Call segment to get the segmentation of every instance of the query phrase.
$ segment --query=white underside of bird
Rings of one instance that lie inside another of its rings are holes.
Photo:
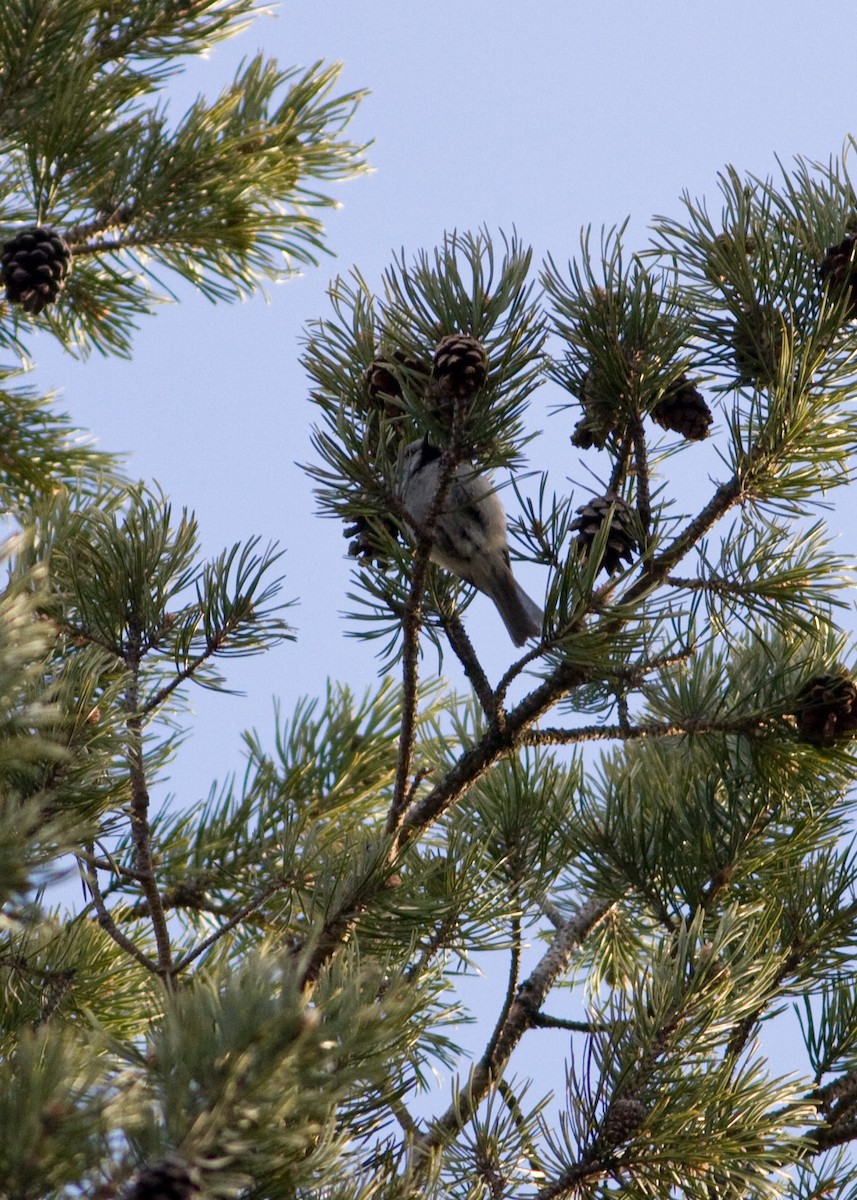
[[[529,638],[541,636],[543,613],[516,581],[511,568],[506,529],[506,517],[490,476],[469,464],[459,464],[455,469],[436,522],[430,558],[433,562],[463,579],[487,595],[494,603],[514,644],[521,647]],[[433,506],[439,483],[441,452],[423,439],[407,446],[404,452],[402,501],[408,513],[419,526],[424,524]]]

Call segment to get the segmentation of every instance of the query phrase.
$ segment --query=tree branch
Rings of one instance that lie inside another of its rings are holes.
[[[435,529],[459,459],[454,435],[451,445],[441,454],[436,492],[424,523],[420,526],[405,512],[417,534],[417,542],[409,592],[403,613],[402,716],[397,767],[393,796],[387,819],[386,832],[391,835],[398,829],[406,809],[416,726],[419,641],[419,634],[422,623],[422,600],[426,576],[434,543]]]
[[[535,1013],[532,1018],[531,1023],[534,1028],[559,1029],[590,1034],[608,1032],[608,1027],[596,1022],[578,1021],[546,1015],[541,1013]]]
[[[518,988],[521,951],[520,941],[521,929],[520,917],[513,914],[511,921],[512,943],[507,991],[494,1029],[480,1060],[480,1065],[490,1066],[498,1043],[507,1022]]]
[[[128,679],[125,702],[127,715],[126,726],[129,738],[128,757],[131,788],[130,820],[132,841],[135,853],[135,868],[139,875],[141,887],[147,901],[158,954],[157,972],[169,987],[172,974],[172,951],[166,919],[152,859],[150,826],[148,820],[149,800],[143,748],[143,716],[139,709],[139,672],[141,657],[141,633],[133,620],[129,620],[128,650],[126,660]]]
[[[488,719],[493,721],[499,717],[497,700],[464,627],[456,613],[444,620],[444,628],[451,646],[458,658]]]
[[[472,1072],[467,1088],[458,1093],[455,1102],[414,1145],[416,1160],[424,1168],[428,1166],[432,1152],[455,1136],[476,1110],[505,1066],[527,1029],[532,1028],[533,1020],[555,982],[566,970],[573,954],[612,908],[612,902],[593,897],[556,934],[548,949],[527,980],[522,983],[493,1044],[490,1060],[482,1059]]]
[[[173,978],[179,974],[223,937],[259,908],[265,901],[289,884],[279,880],[262,891],[259,895],[236,911],[226,922],[175,963],[171,971]]]
[[[634,726],[624,724],[583,726],[567,729],[547,727],[526,731],[521,739],[529,745],[559,745],[590,741],[613,740],[642,740],[651,738],[713,733],[753,734],[763,727],[764,717],[749,717],[731,721],[711,721],[700,718],[677,723],[673,722],[644,722]]]
[[[137,946],[131,939],[118,928],[105,904],[97,877],[97,871],[81,856],[77,856],[80,868],[92,896],[99,923],[111,939],[142,966],[153,974],[159,974],[159,965],[141,950]]]

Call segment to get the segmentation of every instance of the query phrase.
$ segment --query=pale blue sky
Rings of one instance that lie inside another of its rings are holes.
[[[158,481],[177,505],[196,509],[208,552],[255,533],[285,545],[286,593],[302,600],[292,615],[301,637],[255,662],[230,664],[229,679],[246,698],[192,696],[199,719],[174,773],[172,787],[180,804],[201,798],[214,778],[241,769],[239,733],[248,724],[270,732],[274,695],[287,713],[301,693],[319,694],[329,674],[362,690],[376,679],[374,647],[346,637],[341,618],[350,572],[340,525],[314,517],[310,488],[294,463],[310,456],[308,430],[313,415],[298,358],[301,328],[328,310],[324,291],[331,275],[356,264],[371,283],[377,281],[393,250],[432,248],[449,228],[510,229],[561,263],[576,252],[580,225],[614,224],[632,214],[628,242],[641,245],[652,213],[678,214],[681,190],[716,198],[716,174],[727,163],[763,175],[798,153],[822,161],[841,151],[846,134],[857,127],[854,2],[623,2],[409,3],[315,0],[286,4],[192,69],[175,91],[182,107],[200,90],[211,97],[231,75],[238,60],[260,47],[286,65],[344,60],[343,88],[371,88],[350,131],[354,139],[376,139],[369,153],[374,173],[335,188],[343,208],[328,215],[329,245],[337,257],[250,304],[214,307],[194,295],[143,323],[131,362],[94,359],[79,366],[41,337],[33,343],[39,385],[61,387],[71,415],[108,449],[129,451],[134,474]],[[533,443],[533,464],[550,467],[558,487],[564,477],[587,478],[568,442],[573,417],[551,417],[549,438]],[[511,651],[489,602],[479,600],[465,618],[476,643],[498,673]],[[533,428],[542,428],[557,393],[546,388],[534,405]],[[545,580],[527,573],[526,588],[538,599]]]

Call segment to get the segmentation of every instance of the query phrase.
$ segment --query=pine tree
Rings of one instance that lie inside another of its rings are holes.
[[[152,308],[154,269],[176,271],[214,299],[229,299],[313,252],[322,230],[305,212],[306,182],[359,169],[361,151],[339,137],[357,97],[330,99],[331,71],[298,76],[256,59],[212,107],[201,102],[174,128],[148,101],[182,61],[241,23],[251,3],[0,3],[5,280],[2,499],[12,526],[0,612],[0,1195],[15,1200],[70,1196],[319,1198],[565,1196],[809,1197],[848,1194],[857,1126],[857,983],[853,969],[857,869],[849,842],[857,686],[844,615],[854,571],[831,550],[821,502],[850,479],[855,449],[854,188],[843,166],[800,163],[774,181],[723,174],[719,216],[686,197],[682,219],[658,219],[636,253],[611,229],[564,270],[548,259],[539,285],[527,247],[478,232],[392,264],[377,296],[356,272],[332,283],[330,312],[309,328],[304,357],[318,414],[310,466],[323,513],[341,520],[355,550],[353,613],[359,635],[380,645],[382,681],[358,696],[337,682],[281,720],[272,748],[247,733],[247,770],[191,809],[157,808],[150,797],[181,736],[185,685],[225,686],[223,662],[291,639],[275,549],[252,539],[204,562],[193,515],[175,513],[155,485],[131,484],[14,374],[29,329],[46,328],[78,351],[127,352],[135,319]],[[561,398],[553,421],[604,478],[601,492],[579,497],[547,480],[502,493],[515,559],[540,566],[548,579],[543,629],[493,682],[468,637],[470,586],[431,561],[455,471],[471,461],[499,474],[523,465],[530,397],[542,386]],[[496,978],[496,1008],[475,1064],[462,1053],[456,975],[476,964]],[[569,1039],[568,1086],[558,1113],[515,1052],[554,1032]],[[438,452],[437,497],[421,525],[401,500],[404,449],[422,438]],[[768,1062],[771,1032],[786,1007],[798,1007],[803,1032],[787,1079]],[[73,862],[87,893],[76,911],[51,905],[51,884]],[[680,464],[717,479],[691,514]],[[436,1064],[457,1081],[445,1106],[426,1093]],[[450,689],[433,664],[444,656],[461,666],[463,688]]]

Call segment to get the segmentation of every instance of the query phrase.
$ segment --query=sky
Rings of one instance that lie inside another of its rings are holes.
[[[183,299],[142,322],[130,361],[93,357],[79,364],[42,335],[30,345],[38,366],[30,382],[62,390],[61,406],[106,449],[127,452],[132,475],[159,483],[178,507],[196,511],[206,553],[257,534],[286,548],[284,594],[301,602],[290,614],[299,638],[256,660],[228,663],[228,680],[244,697],[190,696],[197,716],[167,788],[181,805],[206,796],[212,781],[242,768],[240,731],[249,726],[271,736],[275,696],[286,714],[300,695],[321,695],[328,676],[347,682],[359,692],[376,684],[375,646],[349,637],[342,616],[351,570],[340,525],[315,516],[311,487],[297,464],[311,457],[309,430],[314,416],[298,352],[305,323],[328,313],[326,289],[332,276],[355,265],[374,284],[395,252],[434,248],[448,230],[516,231],[540,259],[549,252],[559,264],[576,254],[581,226],[611,226],[630,216],[628,244],[642,247],[652,214],[681,215],[681,191],[715,200],[717,174],[727,164],[763,176],[799,154],[820,161],[840,153],[849,130],[857,130],[857,81],[853,73],[854,1],[721,0],[717,3],[548,0],[421,4],[314,0],[285,4],[190,69],[170,90],[175,117],[199,92],[213,98],[242,59],[261,49],[285,67],[342,60],[341,90],[371,89],[349,130],[352,140],[370,141],[371,173],[332,188],[342,207],[326,217],[331,258],[246,303],[216,306],[183,290]],[[568,440],[573,414],[548,415],[562,395],[544,388],[533,404],[532,428],[550,430],[529,448],[533,466],[549,468],[555,481],[586,476]],[[513,652],[488,601],[477,600],[465,621],[496,679]],[[545,581],[527,573],[521,579],[536,600]]]

